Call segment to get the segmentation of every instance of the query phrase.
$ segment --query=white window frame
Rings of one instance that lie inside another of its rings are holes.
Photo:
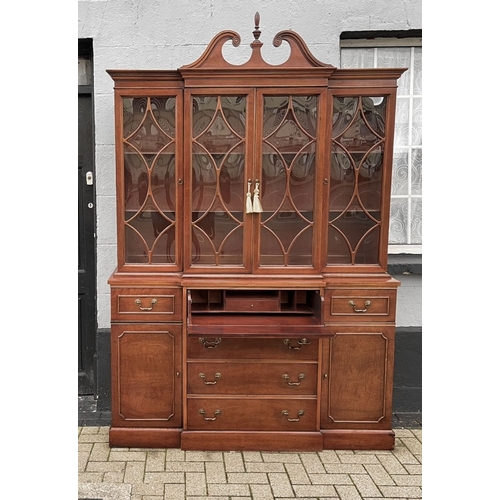
[[[422,47],[422,37],[409,37],[405,38],[395,37],[378,37],[366,39],[362,38],[356,39],[340,39],[340,54],[342,63],[342,49],[347,48],[374,48],[373,67],[377,68],[377,48],[398,47],[411,47],[409,74],[410,88],[410,93],[407,95],[398,94],[398,98],[403,97],[408,99],[410,108],[408,114],[410,121],[413,115],[413,96],[414,47]],[[409,136],[408,141],[408,146],[398,146],[398,150],[407,148],[408,156],[408,194],[403,195],[391,194],[391,200],[396,199],[408,199],[408,218],[411,222],[411,215],[412,206],[409,200],[414,199],[422,198],[422,195],[412,194],[411,189],[412,170],[411,155],[412,151],[423,148],[420,146],[413,145],[411,140],[412,128],[411,123],[408,129]],[[422,244],[389,244],[388,250],[390,254],[422,254]],[[411,241],[411,223],[409,222],[406,228],[408,235],[408,241]],[[422,99],[424,94],[419,94],[418,98]]]

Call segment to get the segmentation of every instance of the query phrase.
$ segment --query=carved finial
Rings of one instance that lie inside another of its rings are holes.
[[[260,27],[260,15],[257,11],[254,18],[255,29],[253,32],[253,33],[255,40],[258,40],[261,34]]]

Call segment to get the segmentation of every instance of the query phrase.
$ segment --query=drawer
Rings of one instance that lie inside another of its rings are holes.
[[[221,430],[258,431],[311,431],[316,429],[316,421],[317,399],[312,397],[274,399],[256,398],[206,398],[188,397],[187,404],[187,430]]]
[[[281,362],[257,363],[241,361],[224,363],[225,362],[188,362],[187,394],[214,394],[277,395],[317,395],[317,363],[293,363]]]
[[[259,360],[264,359],[287,360],[318,360],[318,339],[304,337],[272,338],[243,338],[217,337],[189,337],[187,343],[187,359],[220,360],[236,359],[241,360]]]
[[[278,292],[261,292],[232,291],[226,292],[225,305],[225,310],[235,312],[276,312],[280,310],[280,297]]]
[[[120,322],[123,321],[130,322],[137,321],[160,322],[169,322],[182,321],[182,289],[170,288],[166,289],[154,288],[120,288],[111,290],[111,320]]]
[[[325,322],[334,321],[382,321],[391,322],[395,321],[396,299],[396,290],[392,289],[336,289],[336,290],[325,290]]]

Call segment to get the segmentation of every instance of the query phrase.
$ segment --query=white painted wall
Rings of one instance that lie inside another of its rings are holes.
[[[249,45],[253,39],[254,15],[257,10],[260,14],[263,48],[262,53],[269,63],[277,64],[285,60],[288,52],[286,43],[277,49],[271,45],[274,34],[286,28],[296,32],[305,40],[314,56],[323,62],[340,66],[339,36],[344,31],[422,29],[422,0],[257,0],[251,1],[229,0],[79,0],[78,5],[78,37],[94,39],[94,69],[96,168],[97,260],[97,290],[98,328],[110,327],[110,291],[107,282],[116,265],[115,176],[114,149],[113,82],[105,70],[110,69],[176,69],[195,60],[201,55],[207,44],[219,31],[230,29],[238,32],[242,39],[240,47],[234,49],[230,44],[224,54],[231,63],[243,63],[250,53]],[[397,326],[421,326],[421,277],[409,276],[400,288],[397,316]]]

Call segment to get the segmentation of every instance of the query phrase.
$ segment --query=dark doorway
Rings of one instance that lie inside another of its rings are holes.
[[[79,395],[95,395],[96,389],[95,365],[96,351],[96,290],[95,211],[94,166],[94,136],[92,66],[92,40],[79,40],[78,69],[78,387]]]

